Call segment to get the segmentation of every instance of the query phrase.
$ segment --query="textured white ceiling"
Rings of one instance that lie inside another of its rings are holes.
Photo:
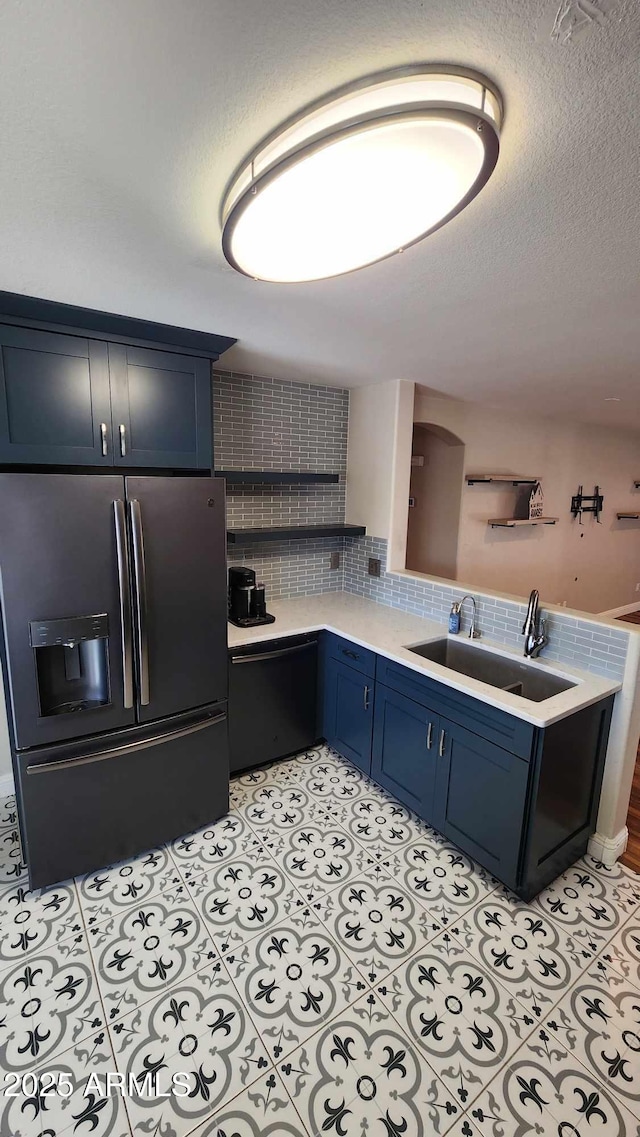
[[[240,342],[222,361],[231,366],[278,376],[352,385],[394,378],[411,379],[452,395],[640,427],[640,5],[626,0],[563,0],[563,7],[583,25],[567,45],[551,37],[559,0],[180,0],[2,0],[0,7],[0,288],[236,336]],[[421,60],[459,63],[483,71],[500,86],[507,113],[498,168],[484,192],[459,218],[422,244],[382,264],[334,281],[285,286],[253,282],[234,273],[221,256],[218,210],[225,183],[238,162],[260,137],[311,99],[367,72]]]

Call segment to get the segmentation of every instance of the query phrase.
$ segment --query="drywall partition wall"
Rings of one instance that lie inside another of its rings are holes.
[[[576,423],[509,415],[485,406],[443,397],[416,387],[414,422],[448,429],[464,441],[466,472],[512,472],[541,477],[545,496],[544,513],[560,519],[555,526],[494,529],[487,527],[487,518],[512,515],[516,492],[513,487],[493,484],[465,487],[462,492],[456,578],[478,587],[524,595],[536,586],[546,601],[596,613],[633,602],[640,579],[640,522],[621,522],[616,519],[617,510],[640,509],[640,491],[634,489],[633,481],[640,478],[640,436],[636,433]],[[600,524],[586,514],[581,525],[569,515],[570,502],[580,483],[589,494],[598,483],[604,492],[604,509]]]
[[[410,479],[410,457],[413,424],[414,384],[403,380],[352,389],[350,399],[346,489],[346,509],[349,522],[366,525],[367,531],[388,540],[390,563],[404,564]]]
[[[229,470],[310,471],[339,474],[338,484],[263,486],[256,484],[227,487],[227,528],[248,528],[344,521],[349,392],[342,389],[213,370],[214,448],[216,469]],[[342,553],[343,538],[326,538],[228,547],[228,563],[252,566],[266,586],[268,600],[308,593],[332,591],[342,589],[342,568],[331,568],[331,553]]]
[[[398,384],[393,382],[352,389],[350,399],[346,491],[346,501],[350,523],[366,525],[369,532],[389,536],[391,520],[391,473],[397,428],[396,420],[397,414]]]

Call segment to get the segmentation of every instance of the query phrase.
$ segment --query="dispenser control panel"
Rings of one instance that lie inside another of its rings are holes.
[[[58,645],[71,645],[85,641],[108,637],[109,631],[109,622],[107,613],[62,619],[29,621],[29,633],[30,643],[33,648],[52,647]]]

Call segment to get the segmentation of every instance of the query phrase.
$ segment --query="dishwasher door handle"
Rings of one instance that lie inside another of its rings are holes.
[[[308,643],[302,644],[276,650],[271,652],[257,653],[249,655],[230,655],[230,662],[234,665],[266,661],[282,658],[301,652],[317,648],[317,641],[311,641]]]

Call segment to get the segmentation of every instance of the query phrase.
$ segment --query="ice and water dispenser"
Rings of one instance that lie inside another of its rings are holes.
[[[107,613],[82,617],[31,621],[29,625],[30,642],[35,654],[40,711],[42,717],[78,712],[92,709],[109,704],[110,698],[108,648],[109,630]]]

